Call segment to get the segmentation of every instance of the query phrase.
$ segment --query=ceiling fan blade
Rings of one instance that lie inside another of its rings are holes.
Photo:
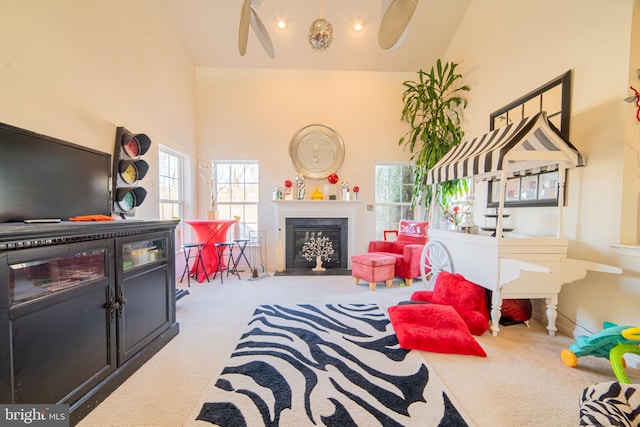
[[[251,10],[251,0],[244,0],[241,11],[239,28],[238,39],[239,54],[244,57],[247,48],[249,27]]]
[[[392,0],[383,17],[379,29],[378,40],[381,48],[388,50],[397,47],[397,43],[407,28],[417,6],[419,0]]]
[[[251,26],[258,39],[270,58],[274,59],[275,55],[274,48],[268,33],[265,27],[255,11],[251,7],[250,22]]]

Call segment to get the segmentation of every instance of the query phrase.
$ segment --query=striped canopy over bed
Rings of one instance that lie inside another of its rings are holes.
[[[489,178],[504,174],[512,176],[535,173],[558,168],[559,163],[565,168],[584,166],[586,161],[573,145],[548,121],[545,111],[511,124],[455,146],[429,171],[426,184],[430,184],[468,177]]]

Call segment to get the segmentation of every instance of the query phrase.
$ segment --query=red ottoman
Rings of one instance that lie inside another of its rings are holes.
[[[375,291],[376,283],[380,281],[385,281],[387,287],[391,287],[394,276],[395,264],[395,257],[384,255],[377,253],[367,253],[351,256],[352,266],[352,275],[355,279],[356,285],[359,285],[359,279],[363,280],[369,283],[369,287],[371,291]]]

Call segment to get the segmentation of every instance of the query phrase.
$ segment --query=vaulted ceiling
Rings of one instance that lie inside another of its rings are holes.
[[[409,72],[430,68],[445,52],[462,19],[471,0],[420,0],[401,44],[393,50],[385,50],[380,47],[378,41],[379,24],[391,0],[253,0],[254,10],[266,28],[276,53],[273,59],[265,52],[254,30],[250,28],[245,56],[239,54],[238,39],[240,17],[243,0],[162,0],[179,35],[197,67],[272,68],[286,69]],[[316,51],[310,45],[308,39],[309,27],[314,20],[322,16],[333,26],[334,39],[329,48],[323,51]],[[356,17],[364,21],[364,29],[358,33],[351,30]],[[276,28],[279,19],[285,19],[289,28],[283,31]]]

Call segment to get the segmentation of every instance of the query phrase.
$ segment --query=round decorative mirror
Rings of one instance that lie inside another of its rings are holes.
[[[298,172],[306,177],[314,179],[322,179],[337,171],[343,163],[345,151],[343,142],[339,134],[332,129],[326,126],[317,124],[312,124],[304,127],[297,131],[292,138],[290,143],[289,150],[290,158],[295,168]]]

